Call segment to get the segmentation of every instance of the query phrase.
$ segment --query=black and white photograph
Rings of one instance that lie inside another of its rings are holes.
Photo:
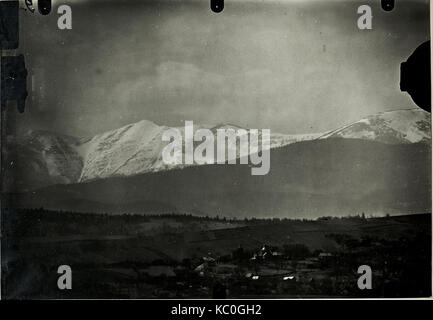
[[[432,297],[432,183],[430,45],[430,1],[424,0],[39,0],[1,1],[1,298],[6,300],[51,299],[261,299],[428,298]]]

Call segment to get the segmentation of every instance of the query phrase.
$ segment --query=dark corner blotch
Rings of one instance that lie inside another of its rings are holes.
[[[381,0],[381,6],[383,10],[388,12],[393,10],[395,5],[395,0]]]
[[[17,102],[18,110],[20,113],[24,112],[25,106],[25,101],[28,95],[26,81],[27,83],[27,69],[25,68],[24,55],[19,55],[17,56],[7,56],[1,57],[1,105],[2,109],[6,107],[7,101],[15,100]]]
[[[38,3],[38,10],[40,14],[44,15],[48,15],[51,11],[52,7],[51,0],[39,0]]]
[[[0,1],[0,49],[17,49],[19,44],[19,31],[18,23],[19,1]]]
[[[222,12],[224,8],[224,0],[210,0],[210,7],[213,12],[218,13]]]
[[[414,102],[420,107],[426,111],[431,112],[431,96],[430,59],[430,41],[426,41],[416,48],[412,55],[408,58],[406,62],[402,62],[400,68],[400,90],[409,94]]]

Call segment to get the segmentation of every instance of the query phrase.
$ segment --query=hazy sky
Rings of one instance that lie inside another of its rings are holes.
[[[417,46],[429,38],[428,1],[397,0],[395,9],[388,14],[379,9],[380,1],[259,1],[225,0],[225,10],[219,14],[211,13],[208,0],[182,1],[112,1],[59,0],[57,3],[71,3],[73,15],[73,30],[57,30],[56,4],[48,17],[21,11],[20,51],[25,53],[29,74],[34,81],[29,81],[29,95],[26,113],[17,116],[20,128],[43,129],[79,136],[88,136],[144,119],[171,126],[181,126],[184,120],[211,124],[226,122],[254,128],[269,128],[273,131],[288,133],[318,132],[333,129],[379,111],[416,107],[409,96],[399,91],[399,66]],[[370,4],[373,11],[373,30],[358,30],[356,22],[358,18],[357,9],[360,4]]]

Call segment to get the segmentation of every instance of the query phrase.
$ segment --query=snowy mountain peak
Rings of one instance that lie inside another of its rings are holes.
[[[143,120],[136,123],[130,124],[115,130],[110,131],[96,136],[89,141],[78,148],[80,153],[85,160],[82,172],[79,181],[91,180],[119,175],[128,175],[134,172],[142,172],[150,171],[155,160],[159,155],[161,150],[162,142],[161,136],[164,128],[157,125],[150,121]]]
[[[319,139],[334,138],[346,138],[370,140],[390,144],[401,144],[422,142],[431,143],[431,114],[419,108],[413,109],[395,110],[381,113],[364,118],[356,122],[325,134]]]
[[[56,184],[62,184],[75,183],[78,179],[81,173],[82,167],[82,157],[76,151],[76,146],[80,143],[79,139],[69,136],[57,134],[51,132],[40,130],[32,130],[8,142],[8,151],[6,155],[8,159],[4,159],[7,164],[6,173],[13,178],[12,184],[5,186],[6,189],[20,189],[35,188]]]
[[[166,165],[162,160],[162,151],[168,142],[162,141],[162,133],[170,127],[160,126],[148,120],[142,120],[122,127],[105,132],[85,140],[43,131],[31,131],[13,143],[18,152],[15,158],[14,167],[17,172],[16,176],[21,176],[19,185],[33,188],[58,183],[71,183],[82,182],[119,176],[131,176],[146,173],[185,167],[182,165]],[[389,144],[404,144],[422,142],[431,144],[431,125],[430,114],[420,109],[409,109],[385,112],[370,116],[333,131],[324,133],[297,134],[293,135],[271,132],[270,148],[277,148],[303,141],[334,138],[361,139],[374,141]],[[235,125],[226,123],[217,125],[206,125],[194,124],[194,130],[205,128],[210,129],[215,135],[218,129],[244,129]],[[177,128],[184,134],[184,127]]]
[[[219,129],[223,129],[227,130],[229,129],[238,130],[242,129],[246,130],[247,129],[240,126],[228,123],[221,123],[216,125],[209,129],[212,131]]]

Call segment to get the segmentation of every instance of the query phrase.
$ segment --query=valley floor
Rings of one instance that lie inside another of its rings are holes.
[[[268,219],[236,220],[196,217],[189,215],[152,216],[83,214],[37,209],[33,210],[4,211],[2,218],[2,297],[13,299],[30,298],[268,298],[329,297],[422,297],[431,296],[431,214],[424,214],[376,218],[354,217],[308,220]],[[57,289],[57,266],[66,264],[72,268],[73,290],[61,290]],[[372,270],[372,290],[360,290],[356,283],[360,276],[357,272],[359,265],[369,265]]]

